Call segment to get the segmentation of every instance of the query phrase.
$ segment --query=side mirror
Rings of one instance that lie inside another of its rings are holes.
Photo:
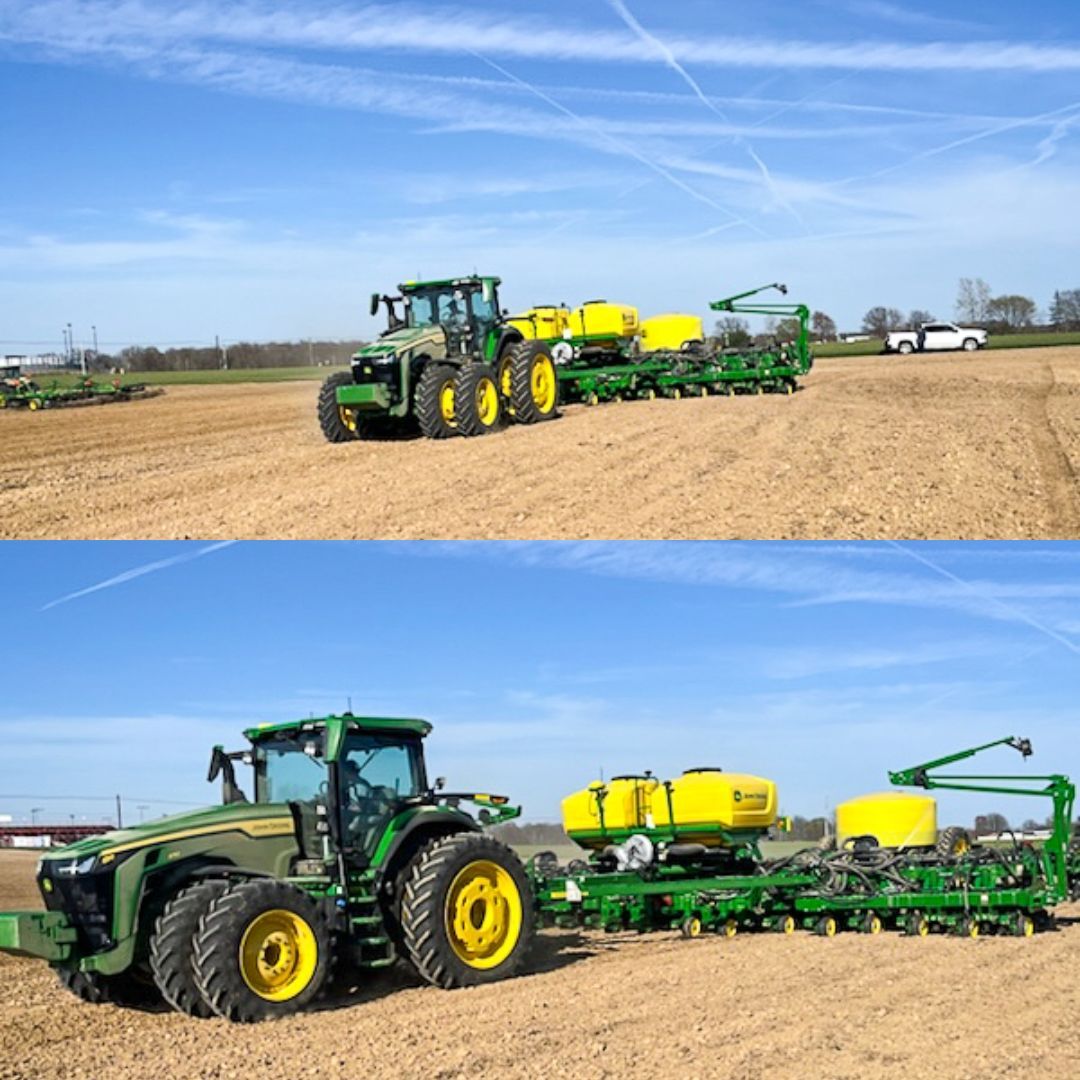
[[[213,783],[221,773],[225,756],[223,746],[219,745],[215,745],[212,749],[210,763],[207,778],[207,782]]]
[[[370,315],[373,316],[377,315],[380,301],[380,295],[377,293],[372,293],[370,300]]]
[[[436,791],[441,790],[445,788],[447,782],[445,777],[438,777],[435,781],[434,787]]]

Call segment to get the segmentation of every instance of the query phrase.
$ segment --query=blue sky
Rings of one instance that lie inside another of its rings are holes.
[[[1026,766],[1008,749],[983,760],[989,771],[1080,772],[1076,690],[1080,673],[1080,546],[1072,544],[624,544],[21,543],[5,549],[5,603],[0,619],[8,664],[0,716],[0,814],[95,817],[107,812],[111,793],[123,792],[131,820],[217,799],[204,777],[210,745],[240,746],[239,731],[250,724],[343,710],[350,696],[356,713],[427,716],[436,726],[429,743],[431,775],[446,775],[454,788],[505,791],[535,820],[557,820],[559,798],[599,776],[650,768],[663,777],[703,764],[775,778],[786,812],[812,815],[845,798],[887,787],[886,771],[1009,734],[1032,738],[1037,754]],[[995,806],[1016,821],[1048,812],[1039,801],[945,796],[942,816],[962,821]]]
[[[1080,232],[1074,197],[1080,175],[1080,16],[1071,0],[897,3],[890,0],[778,0],[767,5],[631,0],[371,4],[253,0],[245,5],[184,0],[0,0],[0,58],[5,174],[0,220],[0,349],[25,352],[58,347],[65,322],[85,344],[93,323],[106,349],[128,344],[369,335],[365,295],[409,278],[480,270],[502,274],[509,307],[607,296],[656,312],[679,307],[703,313],[708,300],[779,278],[799,297],[853,328],[875,303],[951,316],[957,277],[982,275],[997,293],[1029,293],[1045,308],[1054,289],[1080,286],[1071,276]]]

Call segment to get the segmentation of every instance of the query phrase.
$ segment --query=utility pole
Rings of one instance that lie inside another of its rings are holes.
[[[64,348],[65,366],[70,364],[71,352],[67,329],[62,327],[62,332]]]
[[[139,804],[137,808],[139,812],[139,820],[140,824],[143,823],[146,810],[150,808],[145,804]]]
[[[99,351],[96,325],[92,325],[93,355],[95,362],[97,361]]]
[[[117,825],[118,829],[123,828],[121,796],[117,793],[116,798],[116,807]]]
[[[36,827],[37,821],[37,815],[42,812],[43,808],[31,808],[30,812],[31,816],[31,825]]]

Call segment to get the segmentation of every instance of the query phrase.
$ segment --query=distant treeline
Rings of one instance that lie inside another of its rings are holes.
[[[353,353],[365,343],[360,341],[304,341],[300,342],[238,343],[226,346],[184,347],[161,350],[155,347],[129,347],[113,354],[100,353],[89,361],[94,370],[121,368],[128,371],[168,371],[269,368],[312,366],[339,366],[347,364]]]

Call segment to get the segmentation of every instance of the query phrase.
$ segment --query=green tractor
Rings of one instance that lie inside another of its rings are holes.
[[[43,958],[55,968],[63,985],[87,1002],[161,1000],[187,1015],[249,1022],[292,1014],[306,1007],[327,985],[334,968],[375,969],[403,959],[426,981],[447,989],[504,979],[520,970],[533,936],[533,898],[525,870],[512,850],[482,830],[521,813],[505,797],[478,793],[444,794],[441,780],[428,784],[422,745],[431,725],[421,720],[359,717],[346,714],[249,729],[249,748],[231,754],[215,746],[208,779],[222,778],[223,804],[82,840],[47,854],[39,862],[38,881],[47,911],[0,913],[0,950]],[[237,761],[253,766],[253,798],[250,802],[235,778]]]
[[[325,438],[334,443],[417,427],[426,437],[474,436],[494,432],[510,418],[522,423],[535,423],[558,415],[558,379],[550,350],[542,341],[524,341],[521,331],[508,322],[498,303],[498,277],[472,276],[445,280],[403,283],[397,296],[372,294],[371,315],[385,305],[388,326],[378,339],[353,355],[351,371],[332,375],[323,383],[318,400],[318,416]]]

